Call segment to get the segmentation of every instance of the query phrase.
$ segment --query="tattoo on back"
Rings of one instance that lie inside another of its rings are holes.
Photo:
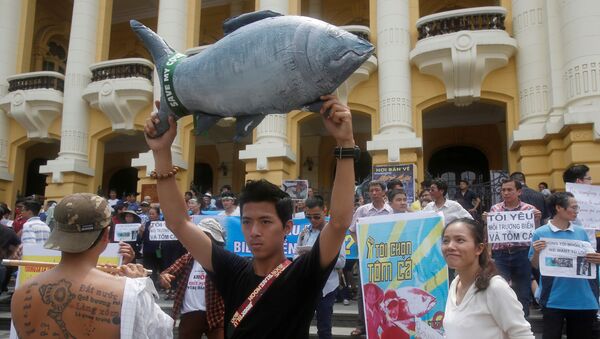
[[[39,291],[41,295],[42,301],[50,307],[47,314],[59,327],[65,339],[77,339],[67,329],[62,317],[64,311],[76,295],[71,292],[71,282],[61,278],[60,282],[41,285]]]

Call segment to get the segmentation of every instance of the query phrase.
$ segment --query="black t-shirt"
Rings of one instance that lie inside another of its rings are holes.
[[[214,272],[207,272],[225,301],[225,338],[308,338],[310,324],[313,317],[316,305],[327,279],[335,264],[337,258],[333,260],[325,270],[320,267],[320,259],[319,240],[317,240],[311,251],[297,258],[272,284],[262,297],[235,329],[230,323],[233,314],[264,278],[255,274],[252,265],[252,261],[234,254],[219,246],[212,246],[212,263]]]
[[[461,191],[459,189],[455,196],[455,200],[465,209],[468,210],[473,208],[474,207],[473,202],[473,200],[477,199],[478,195],[474,192],[469,189],[467,189],[467,190],[464,195],[463,195]]]

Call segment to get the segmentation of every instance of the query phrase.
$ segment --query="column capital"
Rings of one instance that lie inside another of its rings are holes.
[[[371,152],[376,151],[387,151],[387,156],[388,162],[393,163],[400,162],[400,149],[422,149],[422,139],[416,137],[415,133],[403,133],[401,134],[379,134],[374,136],[372,141],[367,141],[367,150]]]
[[[296,162],[296,156],[289,145],[276,143],[263,143],[261,144],[251,144],[246,147],[246,149],[239,152],[239,159],[244,161],[249,160],[256,160],[256,171],[270,171],[268,159],[273,158],[282,158],[287,161]]]
[[[150,172],[154,171],[155,167],[154,156],[153,158],[152,150],[144,153],[140,153],[137,158],[133,158],[131,161],[131,166],[139,169],[140,170],[145,167],[146,169],[146,176],[150,176]],[[181,152],[177,152],[172,150],[172,161],[174,166],[177,166],[182,169],[187,170],[188,166],[187,162],[182,158]]]

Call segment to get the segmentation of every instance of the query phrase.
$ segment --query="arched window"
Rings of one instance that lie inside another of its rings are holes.
[[[42,71],[55,71],[64,74],[66,68],[67,54],[65,48],[60,44],[54,41],[50,40],[47,45],[47,49],[46,53],[43,58],[42,67]]]

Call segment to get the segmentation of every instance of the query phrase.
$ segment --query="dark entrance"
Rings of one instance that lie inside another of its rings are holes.
[[[133,167],[125,168],[118,171],[112,175],[109,181],[109,189],[116,189],[117,195],[123,199],[127,193],[131,193],[136,192],[137,188],[138,174],[138,170]]]
[[[209,190],[213,193],[217,193],[212,189],[213,181],[213,171],[210,165],[206,163],[196,163],[194,171],[194,179],[193,184],[195,187],[195,189],[198,189],[199,193],[204,193]]]
[[[462,179],[467,180],[470,184],[470,188],[481,196],[485,207],[489,207],[490,186],[489,188],[490,174],[488,160],[486,156],[480,151],[474,148],[465,146],[453,146],[438,151],[433,154],[428,164],[428,173],[433,178],[440,178],[448,183],[448,198],[453,199],[458,189],[458,181]]]

